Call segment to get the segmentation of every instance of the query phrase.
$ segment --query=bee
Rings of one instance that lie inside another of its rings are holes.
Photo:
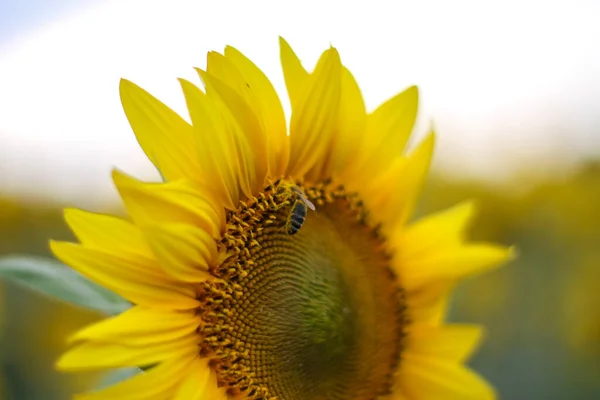
[[[308,208],[314,211],[315,207],[313,203],[308,200],[300,188],[295,186],[291,189],[297,195],[295,200],[288,215],[285,225],[286,231],[288,235],[294,235],[299,231],[303,224],[305,220],[307,213]]]

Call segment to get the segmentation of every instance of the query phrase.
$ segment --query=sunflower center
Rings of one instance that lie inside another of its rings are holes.
[[[294,400],[307,399],[373,399],[388,393],[401,351],[405,315],[402,294],[388,265],[389,259],[383,238],[365,222],[365,214],[359,201],[339,187],[333,189],[327,184],[304,188],[279,181],[229,215],[227,232],[222,242],[223,263],[213,273],[220,281],[204,284],[199,297],[203,304],[200,312],[205,323],[199,333],[203,336],[201,352],[212,359],[221,386],[227,387],[229,395],[240,398]],[[316,203],[316,211],[310,210],[311,202]]]

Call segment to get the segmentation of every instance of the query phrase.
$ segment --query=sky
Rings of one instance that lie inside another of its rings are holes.
[[[117,88],[121,76],[136,82],[184,115],[184,103],[176,77],[198,81],[192,66],[204,67],[206,52],[233,45],[254,60],[271,77],[282,98],[286,99],[278,55],[278,35],[285,37],[308,68],[312,68],[320,53],[331,44],[339,49],[343,63],[354,72],[370,109],[412,84],[419,85],[421,102],[416,138],[421,138],[433,124],[439,137],[433,170],[453,177],[470,178],[495,183],[509,182],[524,171],[531,176],[562,176],[581,161],[600,156],[600,53],[598,49],[600,9],[599,1],[409,1],[245,1],[153,0],[76,1],[4,0],[0,7],[0,193],[26,198],[48,198],[63,204],[97,208],[115,199],[109,172],[114,166],[145,179],[157,176],[140,150],[121,109]]]

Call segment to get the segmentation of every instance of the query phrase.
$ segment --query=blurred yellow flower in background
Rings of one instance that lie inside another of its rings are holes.
[[[402,155],[416,119],[418,96],[413,86],[367,114],[360,90],[333,47],[324,52],[312,74],[306,71],[287,43],[281,39],[281,59],[292,110],[288,136],[282,105],[268,78],[235,48],[227,47],[223,55],[209,52],[206,71],[198,70],[207,92],[184,80],[180,80],[191,118],[191,125],[144,90],[124,79],[121,84],[121,97],[126,115],[143,149],[164,178],[164,183],[144,183],[115,170],[113,177],[131,219],[67,209],[65,216],[80,243],[51,242],[56,256],[86,276],[130,300],[135,306],[122,314],[79,331],[70,339],[77,344],[57,362],[63,370],[88,370],[134,366],[149,368],[143,374],[80,398],[283,399],[385,399],[494,398],[494,390],[463,364],[480,341],[481,331],[477,326],[444,324],[446,298],[458,279],[497,265],[511,257],[510,249],[485,243],[467,244],[463,233],[473,214],[473,205],[465,203],[408,224],[430,163],[434,142],[432,134],[411,153]]]

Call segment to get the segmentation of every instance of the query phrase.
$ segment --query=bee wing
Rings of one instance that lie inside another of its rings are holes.
[[[315,207],[313,203],[307,199],[303,192],[298,186],[294,186],[292,190],[296,193],[307,207],[312,210],[315,211]]]
[[[315,211],[315,207],[313,203],[307,199],[304,195],[300,195],[301,198],[305,205],[310,209],[314,211]]]

